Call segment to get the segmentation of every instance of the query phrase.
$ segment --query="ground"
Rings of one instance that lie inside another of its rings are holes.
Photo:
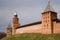
[[[2,40],[60,40],[60,34],[46,34],[34,33],[23,33],[25,34],[20,34],[13,36],[15,35],[12,36],[3,38]]]

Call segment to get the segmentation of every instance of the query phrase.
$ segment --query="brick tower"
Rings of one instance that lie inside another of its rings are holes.
[[[6,31],[7,37],[8,37],[12,35],[12,29],[9,23],[9,26],[7,28],[7,33]]]
[[[14,16],[12,20],[12,35],[15,35],[16,29],[16,28],[20,26],[18,17],[17,13],[14,13]]]
[[[54,11],[51,5],[50,6],[50,1],[49,1],[47,6],[43,13],[42,14],[42,33],[45,34],[52,34],[53,32],[53,20],[56,19],[57,19],[57,13],[55,12]]]

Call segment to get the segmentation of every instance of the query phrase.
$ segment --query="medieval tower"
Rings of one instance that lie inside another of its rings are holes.
[[[7,37],[11,36],[12,34],[12,29],[10,23],[7,28]]]
[[[16,28],[20,26],[18,17],[17,13],[14,13],[14,16],[12,20],[12,34],[15,35],[16,29]]]
[[[42,30],[43,28],[42,32],[45,34],[49,34],[53,33],[53,20],[57,19],[57,13],[55,12],[54,11],[50,3],[50,1],[49,1],[47,6],[43,13],[42,14]]]

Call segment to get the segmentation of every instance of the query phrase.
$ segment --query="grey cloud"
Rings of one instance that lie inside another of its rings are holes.
[[[28,6],[26,5],[30,6],[34,4],[35,0],[4,0],[6,1],[2,1],[1,5],[2,3],[2,7],[3,5],[7,7],[7,6],[9,7],[13,7],[16,6],[14,7],[18,6],[20,6],[18,7],[25,5],[23,6]]]
[[[0,1],[2,3],[0,4],[2,7],[8,7],[8,8],[10,7],[10,8],[14,8],[15,7],[16,8],[16,7],[34,7],[40,5],[42,3],[43,5],[47,2],[44,0],[44,2],[43,2],[43,0],[3,0],[3,1]],[[45,2],[45,3],[44,2]]]

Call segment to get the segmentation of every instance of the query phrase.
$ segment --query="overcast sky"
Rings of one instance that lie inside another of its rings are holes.
[[[9,23],[11,23],[13,17],[13,13],[17,12],[19,19],[20,24],[23,25],[28,24],[34,22],[41,21],[41,14],[44,10],[45,9],[48,2],[48,0],[0,0],[0,31],[5,32],[6,31],[6,27],[7,27]],[[58,17],[60,20],[59,16],[60,18],[59,14],[60,16],[60,0],[50,0],[51,4],[52,5],[54,10],[58,13]]]

